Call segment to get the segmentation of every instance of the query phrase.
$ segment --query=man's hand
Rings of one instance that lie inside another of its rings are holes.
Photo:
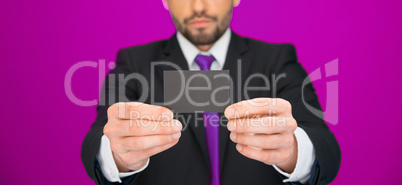
[[[108,116],[108,121],[103,131],[110,141],[111,148],[115,162],[120,172],[127,172],[133,170],[137,170],[143,167],[146,163],[149,157],[168,149],[176,144],[181,135],[182,124],[178,120],[173,120],[173,112],[167,108],[136,102],[132,102],[128,103],[117,103],[109,107],[107,114]]]
[[[276,165],[284,171],[292,173],[295,167],[297,160],[297,142],[293,133],[297,127],[297,122],[292,116],[291,105],[287,100],[276,98],[257,98],[252,100],[242,101],[228,106],[225,111],[225,116],[229,119],[228,126],[229,131],[231,131],[230,137],[233,142],[237,143],[236,149],[243,155],[249,158],[257,160],[270,165]]]

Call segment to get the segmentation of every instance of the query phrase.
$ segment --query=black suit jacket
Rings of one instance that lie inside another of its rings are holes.
[[[311,113],[302,102],[301,92],[302,81],[307,77],[307,73],[298,62],[294,46],[287,44],[271,44],[247,38],[242,37],[232,32],[232,35],[225,63],[223,69],[230,69],[230,75],[234,81],[234,103],[246,99],[243,89],[238,92],[239,84],[243,84],[250,75],[257,73],[263,74],[271,80],[273,75],[287,74],[285,78],[278,80],[276,87],[272,87],[268,90],[260,91],[248,91],[248,98],[265,97],[276,97],[288,100],[292,105],[292,113],[298,124],[309,136],[314,146],[316,154],[316,162],[314,166],[311,182],[315,184],[327,184],[335,178],[340,166],[340,149],[334,136],[330,131],[324,121]],[[82,161],[89,176],[98,184],[102,184],[102,171],[96,167],[96,155],[99,149],[103,128],[107,121],[107,108],[115,102],[122,101],[121,96],[125,94],[130,101],[136,101],[145,92],[139,81],[133,80],[127,82],[125,92],[119,92],[113,79],[109,80],[111,75],[121,74],[128,75],[134,73],[142,74],[149,83],[154,77],[154,86],[150,88],[145,103],[150,103],[152,90],[154,91],[154,100],[158,103],[163,102],[163,70],[173,70],[166,66],[159,65],[155,66],[155,77],[151,76],[151,63],[158,61],[170,61],[178,65],[182,70],[188,70],[188,65],[181,50],[175,34],[170,39],[151,43],[146,45],[131,47],[119,50],[115,68],[111,70],[106,78],[102,90],[101,101],[106,100],[106,105],[97,105],[97,116],[82,145]],[[204,128],[201,121],[197,121],[194,117],[201,115],[189,114],[179,114],[177,118],[183,123],[185,128],[177,145],[165,151],[151,157],[149,166],[143,171],[130,178],[128,184],[142,185],[148,184],[209,185],[209,165],[205,139]],[[240,154],[235,148],[235,144],[230,140],[228,129],[221,125],[220,132],[221,185],[251,184],[255,185],[282,184],[283,177],[271,166],[248,158]],[[304,89],[305,102],[316,108],[321,109],[315,90],[309,83]],[[267,86],[261,78],[256,78],[250,82],[250,86]],[[240,59],[242,66],[237,66]]]

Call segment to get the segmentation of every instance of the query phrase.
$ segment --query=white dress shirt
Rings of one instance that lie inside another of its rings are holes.
[[[210,70],[222,70],[226,59],[226,55],[229,47],[231,35],[231,30],[227,29],[220,39],[214,44],[208,52],[201,51],[189,41],[179,32],[177,32],[177,39],[186,60],[188,62],[189,70],[200,70],[200,68],[194,60],[198,54],[209,55],[213,55],[216,60],[211,65]],[[296,166],[292,174],[290,174],[283,171],[273,164],[273,166],[276,170],[287,178],[283,182],[294,182],[298,181],[304,183],[310,179],[311,171],[315,158],[315,152],[311,141],[308,136],[302,128],[298,127],[297,128],[294,133],[298,144],[298,154]],[[104,176],[109,182],[122,182],[121,178],[127,177],[143,171],[148,165],[150,161],[149,159],[144,167],[136,171],[125,173],[119,173],[118,169],[113,158],[112,152],[110,148],[110,141],[104,134],[101,139],[101,144],[100,149],[96,157],[99,163]]]

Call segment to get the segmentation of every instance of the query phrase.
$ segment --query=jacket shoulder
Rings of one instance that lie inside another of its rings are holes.
[[[268,52],[279,52],[283,49],[286,49],[295,50],[295,46],[293,44],[289,43],[274,43],[263,41],[260,40],[247,37],[243,37],[247,44],[248,42],[249,49],[253,51]]]
[[[124,50],[128,53],[131,54],[135,53],[137,56],[140,55],[152,53],[159,52],[157,51],[162,52],[167,43],[168,39],[164,39],[166,40],[160,40],[152,42],[145,44],[133,46],[128,47],[120,49],[120,50]]]

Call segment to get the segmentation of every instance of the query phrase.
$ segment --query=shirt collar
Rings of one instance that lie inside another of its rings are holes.
[[[228,50],[229,45],[231,36],[231,31],[229,27],[222,36],[214,44],[210,49],[209,51],[205,52],[201,51],[193,44],[182,35],[178,30],[177,35],[178,42],[186,60],[189,66],[193,66],[194,60],[198,54],[209,55],[213,55],[217,62],[218,62],[219,66],[223,67],[226,59],[226,55]]]

